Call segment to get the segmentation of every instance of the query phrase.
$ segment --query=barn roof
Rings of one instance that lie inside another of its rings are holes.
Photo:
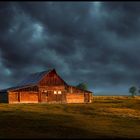
[[[29,75],[19,83],[16,85],[16,86],[1,90],[0,91],[1,92],[7,92],[9,90],[13,90],[26,87],[30,86],[34,86],[37,85],[40,80],[47,74],[53,70],[56,70],[54,69],[48,69],[50,70],[39,72],[33,73]],[[74,86],[70,85],[67,86],[71,87],[76,88],[80,90],[81,90],[83,89],[80,89]],[[83,90],[84,91],[92,93],[92,92],[87,90]]]
[[[92,91],[81,89],[75,86],[70,85],[68,86],[82,91],[83,91],[91,93],[94,93]]]
[[[54,69],[50,69],[50,70],[39,72],[33,73],[29,75],[19,83],[15,86],[13,87],[1,90],[1,92],[7,92],[5,91],[15,89],[19,88],[23,88],[24,87],[36,85],[44,76],[45,75]]]
[[[37,72],[29,75],[30,76],[28,76],[22,81],[18,84],[16,85],[19,87],[23,86],[34,85],[38,83],[44,76],[45,75],[52,70],[48,70],[48,71]]]

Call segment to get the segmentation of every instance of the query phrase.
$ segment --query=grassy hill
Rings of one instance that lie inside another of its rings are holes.
[[[95,98],[93,104],[0,104],[0,138],[140,138],[140,100],[136,98],[132,99],[133,98],[112,98],[108,99],[100,98]]]

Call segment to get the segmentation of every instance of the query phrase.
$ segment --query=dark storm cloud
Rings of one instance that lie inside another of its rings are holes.
[[[1,80],[1,87],[13,85],[29,73],[44,70],[50,68],[55,68],[62,77],[70,84],[76,85],[80,82],[87,82],[90,90],[97,91],[117,91],[123,91],[127,92],[128,87],[133,84],[139,84],[140,74],[139,75],[140,62],[140,58],[139,54],[140,50],[139,46],[140,42],[139,38],[140,36],[140,2],[19,2],[11,2],[7,3],[1,2],[0,7],[0,67],[2,71],[0,72]]]
[[[139,24],[140,20],[139,17],[140,7],[139,9],[140,3],[138,2],[113,2],[108,3],[110,4],[104,3],[104,10],[112,15],[107,17],[106,27],[110,30],[114,31],[121,36],[126,37],[130,37],[134,35],[139,34],[140,29],[139,28]],[[111,17],[113,16],[114,18]]]

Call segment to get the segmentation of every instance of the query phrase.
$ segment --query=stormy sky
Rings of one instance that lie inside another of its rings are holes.
[[[93,91],[95,95],[104,94],[110,94],[114,95],[124,94],[128,94],[128,90],[131,85],[140,86],[140,2],[0,2],[0,89],[16,85],[18,83],[27,75],[31,73],[47,70],[54,67],[58,73],[68,84],[75,85],[81,82],[87,83],[89,90]]]

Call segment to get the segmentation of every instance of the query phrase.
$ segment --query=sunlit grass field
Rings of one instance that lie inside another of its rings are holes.
[[[91,104],[0,104],[0,138],[93,138],[140,138],[140,100],[136,98],[130,98],[124,99],[119,99],[115,98],[109,99],[97,99],[95,98]]]

